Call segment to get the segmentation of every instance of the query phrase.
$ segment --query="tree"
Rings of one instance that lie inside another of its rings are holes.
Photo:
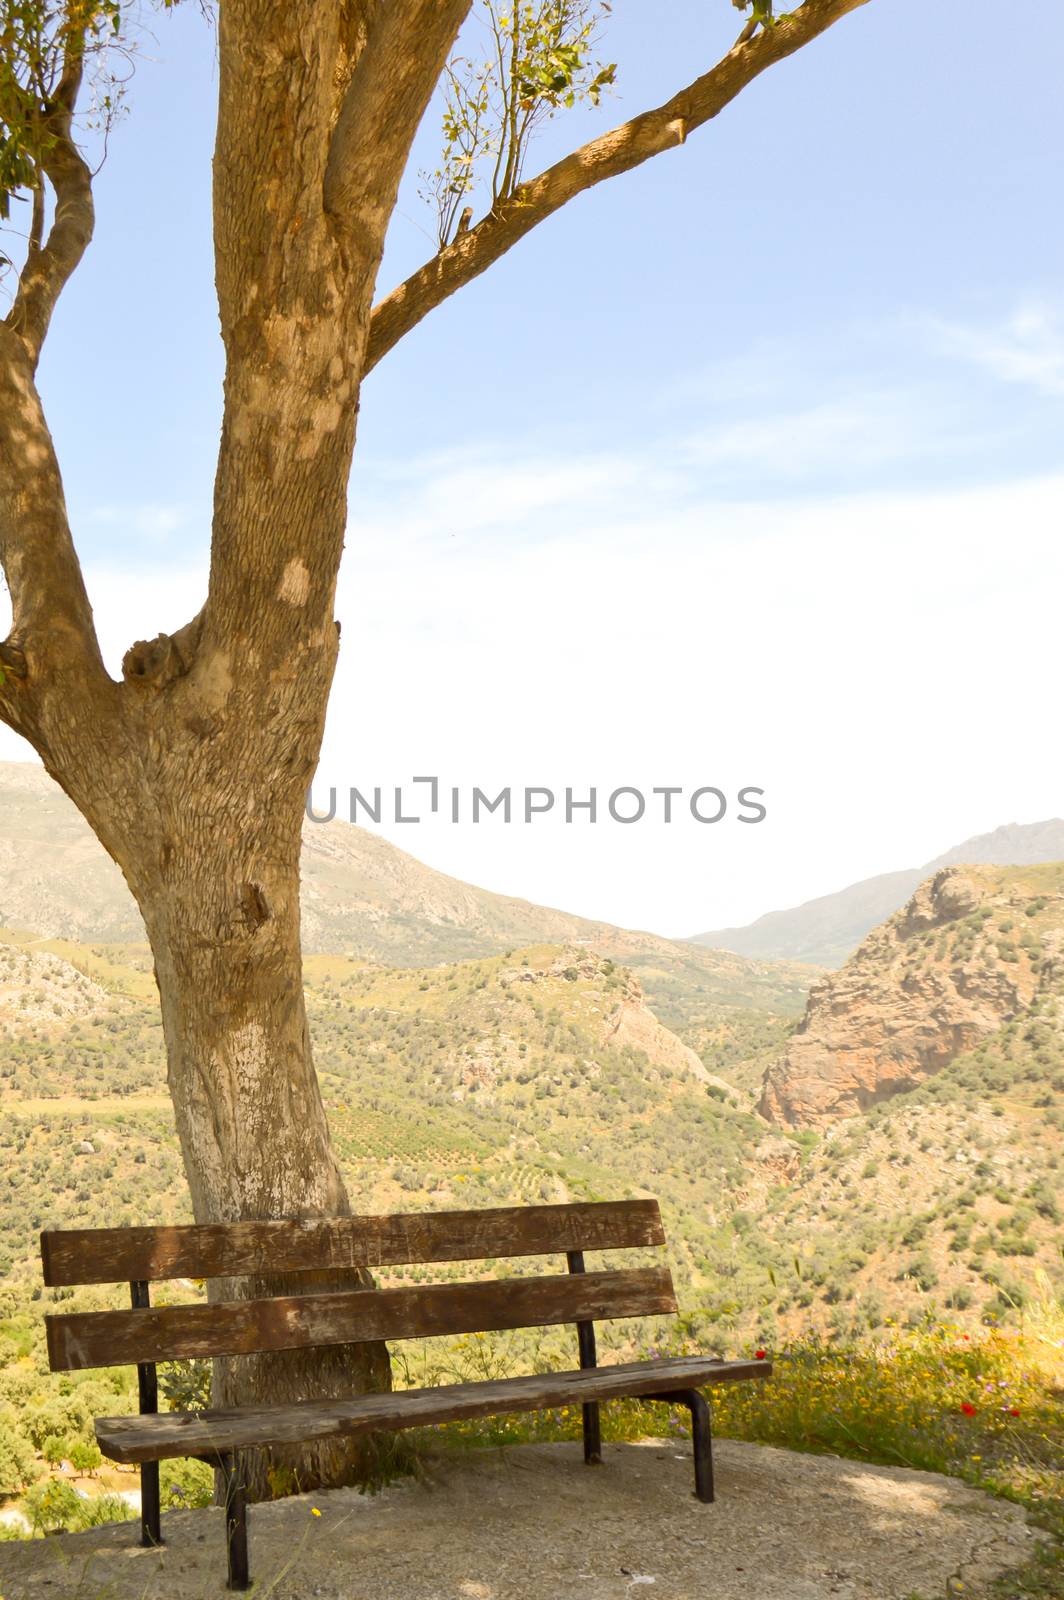
[[[79,142],[83,113],[110,118],[116,90],[106,68],[108,48],[129,49],[119,0],[0,0],[0,213],[28,197],[30,221],[12,304],[0,328],[0,556],[11,594],[13,625],[0,650],[0,717],[29,741],[121,868],[142,912],[155,960],[175,1117],[197,1221],[349,1212],[312,1064],[301,980],[298,889],[303,801],[316,764],[340,634],[333,611],[361,380],[421,319],[579,193],[682,144],[770,66],[799,50],[866,0],[809,0],[775,19],[768,0],[735,0],[747,17],[734,47],[664,104],[633,117],[527,180],[521,177],[535,122],[608,85],[613,69],[589,62],[601,5],[532,0],[503,12],[484,0],[499,54],[492,78],[452,51],[472,0],[222,0],[218,22],[219,98],[214,178],[214,244],[226,383],[205,605],[178,633],[132,644],[116,683],[105,670],[65,507],[61,475],[35,377],[55,303],[89,244],[93,228],[92,174]],[[421,117],[444,74],[447,97],[438,254],[374,306],[373,291],[397,191]],[[389,1383],[385,1351],[367,1345],[218,1365],[213,1392],[221,1404],[346,1393]],[[340,1481],[368,1468],[357,1443],[331,1442],[294,1459],[304,1486]],[[476,193],[476,173],[486,160],[493,173],[487,210],[475,226],[450,203]],[[214,1286],[212,1293],[250,1295],[303,1285],[271,1278]],[[266,1490],[266,1464],[249,1464],[253,1493]]]
[[[77,1472],[94,1476],[102,1462],[102,1454],[99,1447],[94,1441],[80,1440],[74,1442],[70,1449],[69,1456],[71,1464]]]
[[[55,1434],[51,1434],[45,1439],[41,1448],[41,1453],[46,1461],[53,1466],[57,1466],[64,1460],[70,1458],[71,1442],[68,1438]]]

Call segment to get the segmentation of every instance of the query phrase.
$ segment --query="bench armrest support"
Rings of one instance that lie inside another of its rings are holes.
[[[582,1419],[585,1463],[589,1465],[601,1465],[602,1457],[600,1411],[597,1402],[582,1406]],[[596,1368],[597,1364],[597,1351],[594,1321],[581,1321],[576,1324],[578,1337],[580,1369]],[[571,1275],[585,1272],[584,1256],[582,1251],[567,1252],[567,1266]]]
[[[156,1547],[161,1545],[159,1462],[144,1462],[141,1467],[141,1544],[146,1547]],[[155,1362],[142,1362],[137,1364],[139,1411],[141,1415],[158,1413],[158,1387],[157,1368]],[[133,1309],[146,1309],[150,1307],[150,1284],[144,1280],[130,1281],[131,1305]]]

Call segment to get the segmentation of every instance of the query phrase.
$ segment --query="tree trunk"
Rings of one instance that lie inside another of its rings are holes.
[[[124,851],[126,871],[145,919],[155,961],[175,1116],[196,1222],[347,1214],[351,1206],[332,1149],[311,1053],[302,982],[298,897],[302,791],[290,784],[280,793],[258,773],[241,785],[230,768],[225,786],[170,782],[157,825],[143,827],[140,845]],[[377,1343],[216,1361],[213,1403],[228,1406],[338,1397],[391,1387],[386,1346]],[[375,1478],[381,1470],[380,1447],[375,1440],[340,1440],[290,1451],[252,1452],[242,1464],[252,1497]],[[226,1299],[366,1286],[373,1280],[353,1272],[217,1281],[209,1285],[210,1298]]]

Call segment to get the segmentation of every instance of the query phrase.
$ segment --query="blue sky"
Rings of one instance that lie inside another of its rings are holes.
[[[384,827],[404,847],[457,876],[613,920],[678,933],[738,920],[878,870],[918,863],[979,829],[1061,811],[1057,650],[1064,500],[1064,316],[1059,79],[1064,12],[1050,7],[1022,18],[1004,4],[874,0],[797,57],[773,69],[684,147],[578,200],[407,338],[365,385],[351,498],[352,524],[339,597],[345,645],[322,761],[322,783],[388,784],[423,771],[460,784],[763,784],[770,815],[758,828],[678,826]],[[212,36],[191,4],[153,26],[98,185],[98,238],[57,313],[41,377],[108,654],[185,619],[201,599],[222,375],[211,279],[209,187],[215,77]],[[531,166],[670,93],[728,46],[738,15],[724,0],[686,0],[664,7],[618,0],[602,52],[620,65],[615,97],[548,128]],[[385,289],[431,252],[431,220],[412,173],[401,197],[381,281]],[[434,160],[439,116],[430,110],[412,167]],[[4,735],[0,755],[30,753]]]

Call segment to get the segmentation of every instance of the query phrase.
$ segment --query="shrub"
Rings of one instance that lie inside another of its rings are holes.
[[[82,1513],[82,1500],[72,1485],[60,1479],[48,1479],[31,1487],[25,1496],[24,1509],[34,1531],[44,1533],[73,1529],[79,1525]]]
[[[120,1495],[102,1495],[80,1502],[80,1510],[74,1526],[79,1529],[123,1522],[133,1519],[137,1514]]]
[[[159,1385],[161,1393],[172,1411],[198,1411],[208,1409],[211,1404],[212,1363],[208,1360],[190,1359],[170,1362],[160,1366]]]
[[[162,1462],[160,1476],[160,1498],[163,1509],[176,1509],[208,1506],[213,1502],[214,1486],[214,1472],[206,1463],[196,1460],[178,1459]]]

